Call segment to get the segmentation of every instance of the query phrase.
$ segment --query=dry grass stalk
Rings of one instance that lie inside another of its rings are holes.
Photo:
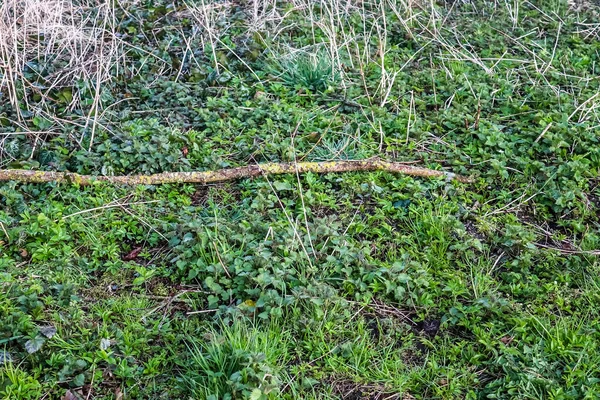
[[[76,89],[78,83],[83,83],[86,91],[91,91],[94,98],[84,125],[94,131],[99,111],[103,106],[100,97],[101,87],[115,75],[114,67],[118,65],[117,61],[122,54],[120,43],[115,34],[114,2],[110,0],[4,0],[0,5],[0,91],[5,92],[13,108],[18,123],[25,123],[25,111],[34,115],[45,114],[46,118],[52,119],[55,102],[50,96],[63,88],[70,88],[67,109],[82,108],[80,91]]]

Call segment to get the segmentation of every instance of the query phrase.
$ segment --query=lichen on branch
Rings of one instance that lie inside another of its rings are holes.
[[[102,181],[116,184],[133,185],[141,184],[154,185],[172,183],[197,183],[204,184],[222,182],[261,176],[310,172],[322,174],[363,171],[383,171],[411,176],[431,178],[440,177],[467,183],[473,181],[469,178],[449,172],[418,167],[396,162],[389,162],[374,158],[366,160],[351,160],[320,162],[277,163],[267,163],[209,171],[179,172],[166,172],[150,175],[97,176],[89,175],[83,175],[67,172],[24,170],[9,169],[0,171],[0,181],[17,181],[31,183],[64,182],[82,185],[88,185],[96,181]]]

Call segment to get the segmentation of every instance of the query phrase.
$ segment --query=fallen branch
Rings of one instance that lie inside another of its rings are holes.
[[[67,172],[23,170],[0,170],[0,181],[17,181],[29,183],[64,182],[88,185],[96,181],[102,181],[111,183],[128,185],[145,184],[152,185],[172,183],[199,183],[204,184],[228,181],[265,175],[271,175],[312,172],[317,173],[333,173],[363,171],[383,171],[420,177],[444,177],[462,182],[473,182],[470,178],[462,176],[449,172],[411,166],[401,163],[384,161],[377,159],[367,159],[369,160],[288,163],[267,163],[212,171],[190,172],[165,172],[152,175],[106,176],[99,176],[83,175]]]

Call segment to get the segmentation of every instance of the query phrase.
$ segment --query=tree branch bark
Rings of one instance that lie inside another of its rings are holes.
[[[211,171],[189,172],[166,172],[150,175],[104,176],[83,175],[67,172],[24,170],[0,170],[0,181],[17,181],[31,183],[64,182],[88,185],[96,181],[102,181],[116,184],[131,185],[143,184],[154,185],[172,183],[197,183],[204,184],[222,182],[267,175],[272,175],[313,172],[318,174],[364,171],[382,171],[419,177],[445,177],[450,180],[455,180],[467,183],[472,182],[472,179],[449,172],[411,166],[395,162],[389,162],[378,159],[370,159],[366,160],[317,162],[281,163],[266,163]]]

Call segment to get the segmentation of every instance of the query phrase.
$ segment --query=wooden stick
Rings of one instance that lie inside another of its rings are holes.
[[[473,182],[472,179],[449,172],[411,166],[401,163],[384,161],[376,158],[367,160],[316,162],[284,163],[266,163],[212,171],[190,172],[165,172],[152,175],[102,176],[83,175],[67,172],[24,170],[0,170],[0,181],[17,181],[29,183],[61,182],[88,185],[96,181],[102,181],[116,184],[131,185],[143,184],[154,185],[172,183],[197,183],[204,184],[222,182],[267,175],[273,175],[311,172],[318,173],[335,173],[361,171],[383,171],[420,177],[444,177],[466,183]]]

